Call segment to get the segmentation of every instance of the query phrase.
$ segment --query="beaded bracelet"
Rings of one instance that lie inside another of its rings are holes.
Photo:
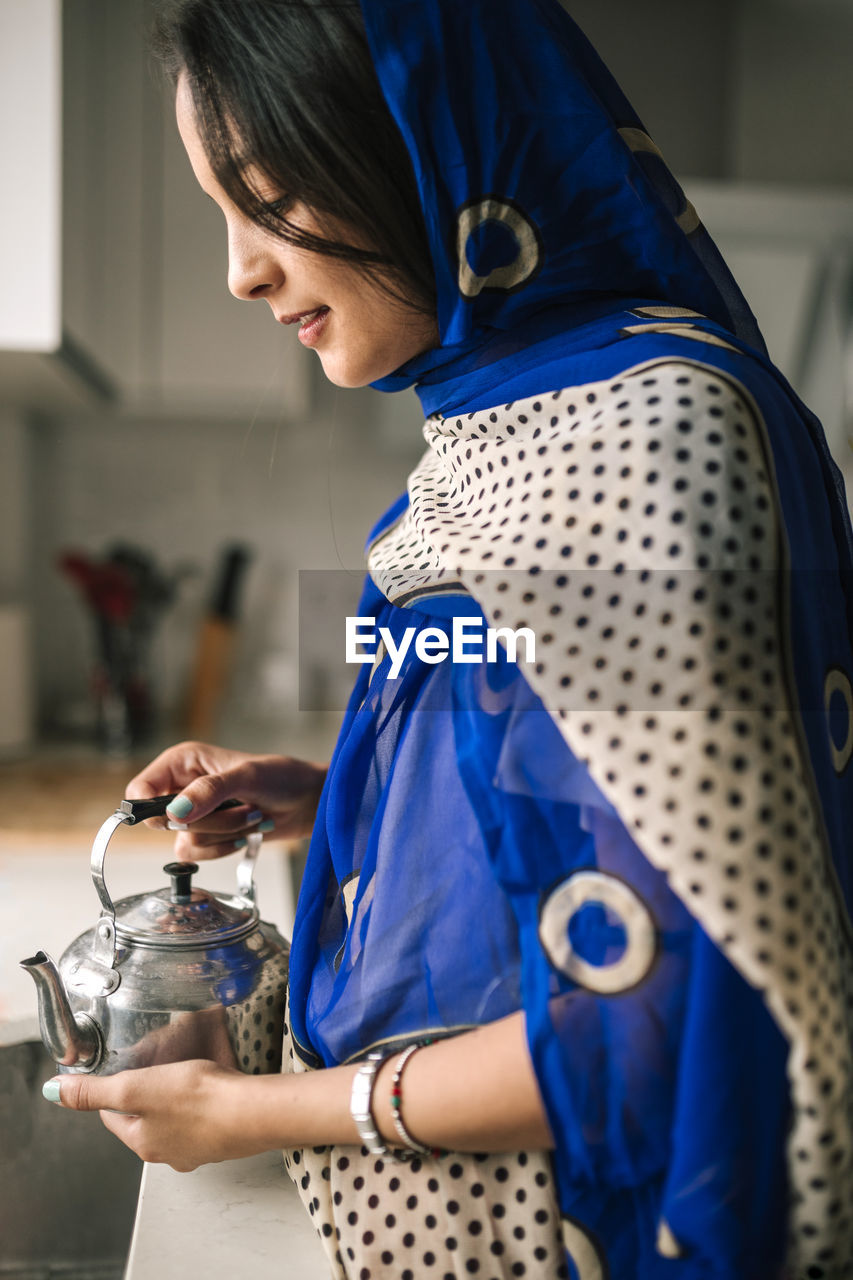
[[[392,1120],[396,1131],[406,1148],[411,1152],[436,1159],[439,1159],[448,1154],[446,1150],[436,1147],[428,1147],[414,1139],[405,1126],[402,1116],[402,1077],[405,1067],[412,1056],[421,1049],[433,1042],[428,1041],[408,1046],[402,1053],[396,1063],[391,1085],[391,1108]]]

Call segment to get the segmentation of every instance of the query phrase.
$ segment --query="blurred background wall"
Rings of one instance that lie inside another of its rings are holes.
[[[147,551],[164,573],[192,566],[157,629],[150,660],[158,742],[180,732],[201,629],[224,547],[236,542],[253,549],[237,621],[232,670],[215,726],[233,745],[296,748],[303,728],[297,689],[297,572],[307,568],[348,569],[357,598],[364,536],[378,514],[396,497],[423,447],[415,398],[336,390],[324,384],[314,357],[271,321],[266,307],[246,307],[227,294],[224,225],[215,207],[197,189],[178,143],[169,96],[144,46],[151,5],[140,0],[0,0],[0,181],[0,280],[0,434],[0,667],[9,682],[33,690],[32,724],[41,741],[88,742],[95,731],[92,692],[95,628],[77,587],[58,570],[58,558],[71,549],[100,561],[118,541]],[[567,8],[597,45],[735,266],[782,367],[823,416],[836,457],[847,469],[849,396],[846,353],[853,244],[853,2],[835,0],[567,0]],[[32,640],[4,640],[4,614],[9,626]],[[0,750],[15,750],[16,730],[8,727]],[[0,722],[14,692],[0,690]],[[45,280],[27,273],[37,260]]]

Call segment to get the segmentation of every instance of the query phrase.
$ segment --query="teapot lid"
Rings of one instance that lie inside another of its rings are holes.
[[[171,885],[151,892],[126,898],[115,904],[117,939],[159,947],[207,946],[214,942],[230,941],[251,931],[257,922],[257,910],[247,898],[219,895],[192,886],[192,877],[198,869],[197,864],[189,862],[172,862],[162,868],[171,879]]]

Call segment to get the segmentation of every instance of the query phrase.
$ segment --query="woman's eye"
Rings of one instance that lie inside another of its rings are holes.
[[[291,203],[290,197],[283,196],[274,200],[264,201],[266,211],[274,216],[283,216],[287,211]]]

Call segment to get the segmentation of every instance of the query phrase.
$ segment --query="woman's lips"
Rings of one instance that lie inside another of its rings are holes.
[[[328,307],[321,307],[316,311],[303,318],[297,334],[299,341],[307,347],[313,347],[318,343],[324,329],[329,312]]]
[[[322,306],[309,312],[299,313],[280,317],[280,322],[284,324],[299,324],[298,337],[301,343],[310,348],[317,344],[324,328],[329,311],[328,307]]]

